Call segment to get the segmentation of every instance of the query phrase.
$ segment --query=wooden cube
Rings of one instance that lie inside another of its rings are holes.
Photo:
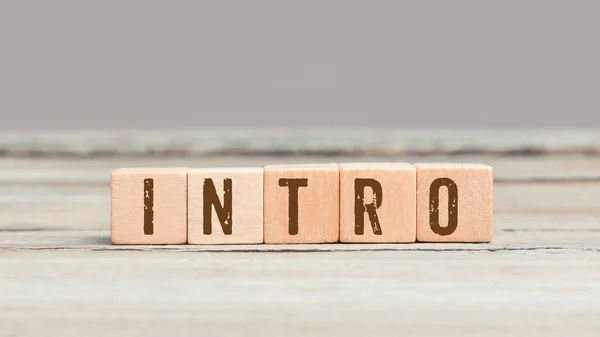
[[[185,244],[187,240],[187,178],[188,168],[123,168],[113,172],[111,178],[111,240],[113,244]]]
[[[263,168],[207,168],[203,169],[192,169],[188,174],[188,243],[193,244],[252,244],[263,243]]]
[[[330,243],[339,241],[339,170],[337,164],[306,164],[302,165],[273,165],[265,167],[264,178],[264,235],[265,243],[270,244],[299,243]]]
[[[493,185],[492,167],[478,164],[416,164],[417,174],[417,241],[424,242],[490,242],[492,237]]]
[[[416,241],[416,171],[413,165],[403,163],[349,163],[340,165],[340,242],[396,243],[401,242],[408,243]]]

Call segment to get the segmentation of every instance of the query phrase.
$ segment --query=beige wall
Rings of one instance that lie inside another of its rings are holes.
[[[600,26],[598,1],[460,1],[321,1],[124,1],[45,1],[0,1],[0,128],[85,127],[184,127],[214,125],[291,126],[322,125],[362,126],[543,127],[600,127]]]

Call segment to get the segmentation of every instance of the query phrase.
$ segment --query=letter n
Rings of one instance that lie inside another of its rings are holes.
[[[203,231],[206,236],[212,234],[212,208],[214,208],[222,228],[224,235],[232,235],[232,179],[224,179],[223,183],[224,189],[224,201],[222,206],[217,194],[215,186],[212,179],[205,179],[203,187]]]

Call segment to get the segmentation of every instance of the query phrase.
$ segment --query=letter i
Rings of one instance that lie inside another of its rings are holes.
[[[153,200],[154,202],[153,194],[153,179],[144,179],[144,235],[153,235],[153,215],[154,217],[153,208]]]

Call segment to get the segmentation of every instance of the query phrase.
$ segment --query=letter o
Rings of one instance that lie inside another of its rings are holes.
[[[433,232],[439,235],[444,236],[451,235],[456,230],[458,223],[458,191],[456,183],[451,178],[438,178],[431,183],[430,190],[430,203],[429,208],[430,226]],[[439,223],[439,190],[442,186],[446,186],[448,190],[448,223],[446,227],[441,227]]]

